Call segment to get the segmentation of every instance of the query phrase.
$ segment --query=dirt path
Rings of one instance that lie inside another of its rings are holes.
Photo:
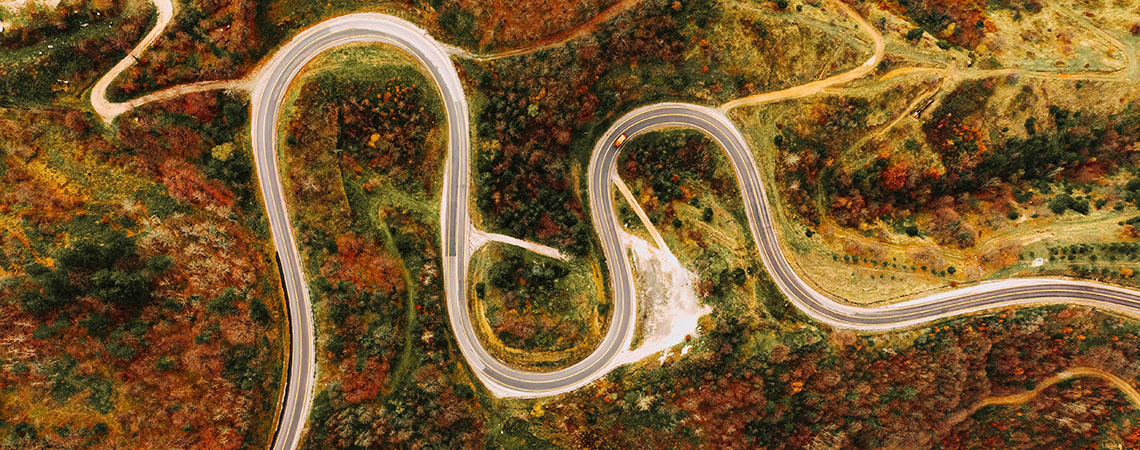
[[[1085,25],[1100,37],[1108,41],[1125,59],[1125,67],[1109,72],[1079,72],[1067,73],[1029,70],[1016,68],[994,69],[990,70],[925,67],[906,67],[893,70],[881,77],[878,81],[884,81],[901,76],[923,74],[935,74],[943,77],[952,78],[956,81],[963,79],[984,78],[1005,75],[1020,75],[1038,78],[1104,80],[1113,81],[1128,80],[1128,74],[1137,71],[1133,69],[1138,63],[1135,57],[1130,56],[1126,45],[1110,34],[1085,21]],[[834,4],[851,18],[874,41],[874,51],[871,57],[861,65],[849,71],[809,83],[782,90],[758,94],[729,101],[720,107],[721,111],[725,112],[738,107],[755,105],[809,96],[858,79],[871,73],[885,56],[885,41],[881,33],[863,17],[846,3],[833,0]]]
[[[575,27],[549,38],[543,39],[529,46],[496,53],[484,54],[476,54],[457,47],[446,46],[453,55],[465,58],[486,61],[516,56],[521,56],[549,49],[563,46],[569,41],[592,34],[598,25],[612,19],[623,12],[627,11],[640,4],[642,0],[620,0],[587,21]]]
[[[497,242],[522,248],[541,255],[568,262],[570,258],[555,248],[535,243],[496,233],[487,232],[477,229],[473,229],[470,233],[470,237],[469,241],[472,248],[471,253],[485,244],[489,242]]]
[[[106,109],[97,111],[104,122],[109,123],[116,117],[121,114],[148,103],[165,101],[185,95],[193,93],[216,90],[252,91],[254,76],[236,80],[217,80],[196,82],[175,86],[124,102],[118,103],[109,103]]]
[[[107,91],[111,83],[125,70],[137,62],[141,56],[165,30],[177,9],[171,0],[153,0],[159,15],[155,26],[132,51],[101,78],[97,82],[91,93],[91,102],[94,110],[104,122],[111,123],[116,117],[137,107],[148,103],[167,100],[188,94],[219,89],[248,91],[252,89],[260,67],[241,79],[204,81],[175,86],[123,102],[114,103],[107,100]],[[509,57],[526,55],[548,49],[564,46],[567,42],[591,34],[597,26],[640,4],[642,0],[620,0],[586,22],[569,30],[526,47],[490,54],[474,54],[458,47],[446,46],[452,55],[479,60],[492,60]]]
[[[934,101],[933,97],[939,93],[943,88],[945,84],[945,78],[937,87],[928,90],[922,93],[909,103],[905,109],[900,113],[889,123],[870,134],[860,139],[853,145],[849,148],[857,149],[863,147],[866,143],[874,141],[884,134],[892,129],[909,116],[912,116],[920,106],[926,106],[922,111],[928,110],[928,108]]]
[[[1107,71],[1069,72],[1041,71],[1016,68],[990,69],[960,69],[953,67],[940,68],[936,67],[904,67],[895,69],[880,77],[878,81],[886,81],[896,78],[907,76],[934,75],[941,78],[941,82],[937,89],[922,93],[911,102],[906,109],[891,122],[859,140],[852,148],[858,148],[878,138],[895,127],[921,106],[923,111],[932,110],[938,107],[942,99],[952,91],[954,87],[964,80],[1014,75],[1046,79],[1074,80],[1131,81],[1129,75],[1135,72],[1136,58],[1130,56],[1126,45],[1110,34],[1092,25],[1085,20],[1083,24],[1095,34],[1109,42],[1124,59],[1125,65],[1119,69]],[[1079,22],[1082,18],[1069,9],[1067,14]]]
[[[782,90],[752,95],[727,102],[719,108],[723,113],[738,107],[757,105],[771,102],[804,97],[816,94],[830,87],[844,84],[863,77],[875,70],[885,53],[885,41],[881,33],[856,11],[844,2],[832,0],[833,4],[855,21],[859,28],[869,36],[874,43],[874,50],[872,56],[861,65],[849,71],[802,85]]]
[[[1121,391],[1135,407],[1140,408],[1140,393],[1129,383],[1117,376],[1104,370],[1090,367],[1076,367],[1058,373],[1038,383],[1035,389],[1009,395],[988,397],[974,404],[967,408],[954,413],[943,424],[945,430],[961,422],[974,413],[987,406],[998,405],[1016,405],[1024,403],[1034,398],[1047,388],[1069,379],[1086,377],[1102,379]]]
[[[123,102],[114,103],[107,100],[107,91],[112,81],[125,70],[134,64],[162,33],[177,10],[171,0],[153,0],[160,14],[155,26],[134,49],[96,83],[91,95],[92,106],[103,121],[109,123],[122,114],[144,104],[172,99],[187,94],[219,89],[250,91],[258,75],[257,69],[242,79],[229,80],[204,81],[175,86]],[[885,54],[885,42],[881,34],[853,9],[845,3],[832,0],[833,4],[854,20],[857,24],[874,42],[874,54],[860,66],[846,72],[802,85],[778,91],[758,94],[730,101],[720,108],[725,111],[741,106],[752,105],[812,95],[830,87],[846,83],[862,77],[874,70]],[[640,4],[642,0],[620,0],[586,22],[576,27],[527,47],[489,54],[475,54],[456,47],[447,46],[450,53],[456,56],[479,60],[490,60],[525,55],[565,45],[569,41],[592,34],[597,26]]]
[[[93,87],[90,98],[93,109],[105,122],[110,123],[115,117],[132,108],[120,103],[112,103],[107,100],[106,92],[111,82],[123,71],[135,63],[146,49],[160,36],[174,15],[175,7],[171,0],[154,0],[153,3],[157,9],[158,15],[155,26],[128,54],[100,78]]]
[[[878,81],[885,81],[897,77],[913,75],[930,74],[961,79],[973,79],[1012,75],[1017,75],[1036,78],[1053,79],[1123,81],[1128,79],[1124,76],[1128,68],[1119,69],[1109,72],[1074,72],[1070,73],[1060,72],[1040,71],[1016,68],[990,69],[965,69],[926,67],[905,67],[895,69],[882,76]]]
[[[1113,48],[1115,53],[1121,56],[1124,60],[1124,65],[1120,69],[1101,71],[1082,71],[1074,72],[1033,70],[1016,68],[990,69],[960,69],[953,67],[940,68],[936,67],[906,67],[895,69],[882,76],[879,80],[884,81],[897,77],[913,75],[932,74],[960,81],[962,79],[973,79],[1012,75],[1017,75],[1038,78],[1072,80],[1138,81],[1135,74],[1137,66],[1140,62],[1131,54],[1127,45],[1111,34],[1095,26],[1084,17],[1066,7],[1063,14],[1080,23],[1095,35],[1108,42]]]
[[[1124,58],[1124,65],[1119,71],[1126,73],[1135,72],[1136,58],[1130,55],[1128,46],[1111,34],[1102,29],[1091,22],[1088,17],[1078,13],[1071,8],[1062,7],[1063,14],[1069,17],[1073,20],[1082,24],[1085,28],[1106,41],[1113,47],[1115,52]]]
[[[648,231],[652,237],[658,249],[667,252],[669,251],[663,239],[628,187],[620,177],[614,174],[611,179],[625,199],[627,203],[634,211]]]
[[[171,99],[191,93],[220,89],[241,90],[248,90],[252,88],[251,80],[256,78],[256,72],[243,79],[195,82],[176,86],[126,101],[117,103],[110,102],[107,98],[107,91],[110,85],[122,72],[136,63],[142,55],[157,39],[165,31],[176,11],[176,7],[172,0],[154,0],[153,2],[158,12],[157,20],[154,28],[121,60],[100,78],[94,86],[90,98],[93,109],[105,123],[110,123],[118,116],[144,104]]]

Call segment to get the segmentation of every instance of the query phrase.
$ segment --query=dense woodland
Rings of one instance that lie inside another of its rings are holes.
[[[1121,439],[1104,443],[1105,448],[1118,444],[1122,448],[1133,448],[1140,445],[1140,430],[1131,424],[1135,421],[1127,413],[1133,406],[1119,389],[1101,380],[1085,378],[1064,381],[1047,389],[1024,405],[985,407],[953,426],[940,443],[943,447],[956,449],[1005,447],[1009,441],[1015,447],[1037,446],[1064,447],[1072,445],[1078,447],[1093,447],[1088,442],[1096,439],[1067,439],[1050,430],[1060,427],[1075,436],[1091,436],[1099,433],[1119,435]],[[1107,415],[1112,420],[1103,420]]]
[[[685,63],[682,54],[719,9],[711,2],[689,2],[675,6],[667,2],[649,1],[600,28],[596,35],[563,48],[525,57],[469,67],[468,73],[487,102],[478,117],[477,128],[481,142],[476,161],[477,206],[484,211],[494,228],[521,237],[555,245],[579,256],[588,253],[593,237],[581,196],[572,193],[585,187],[585,164],[592,149],[593,137],[630,106],[672,96],[691,97],[684,89],[695,83],[721,84],[716,75],[707,75],[699,69],[664,76],[664,68],[697,64],[708,59],[707,55]],[[616,79],[629,74],[627,67],[644,66],[636,73],[645,84],[631,85],[620,84]]]
[[[709,445],[725,448],[801,448],[813,445],[832,447],[962,447],[961,442],[984,438],[1005,448],[1035,448],[1035,442],[1053,442],[1060,448],[1081,448],[1118,441],[1116,423],[1136,420],[1135,409],[1106,407],[1078,413],[1065,407],[1048,411],[1058,420],[1075,421],[1076,427],[1038,427],[1032,441],[1016,438],[1019,429],[992,425],[993,418],[1004,423],[1015,416],[1014,411],[975,417],[967,434],[941,424],[952,414],[985,397],[1019,392],[1057,371],[1076,365],[1096,365],[1134,380],[1129,361],[1136,357],[1136,329],[1133,322],[1077,308],[1031,309],[954,321],[894,336],[865,336],[843,331],[825,331],[813,326],[787,327],[799,321],[767,281],[759,294],[766,311],[751,311],[732,305],[740,300],[717,305],[716,327],[700,340],[700,353],[657,369],[619,372],[593,390],[575,394],[546,407],[567,419],[561,424],[541,424],[542,429],[552,428],[566,445],[591,448],[670,444],[694,449]]]

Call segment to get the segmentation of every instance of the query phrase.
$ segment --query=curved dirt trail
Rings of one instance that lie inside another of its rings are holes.
[[[923,66],[903,67],[892,70],[880,77],[878,81],[885,81],[893,78],[912,75],[933,74],[950,79],[976,79],[1012,75],[1016,75],[1047,79],[1074,80],[1129,81],[1135,81],[1140,63],[1135,55],[1131,54],[1129,46],[1111,34],[1093,24],[1085,17],[1066,7],[1063,14],[1080,23],[1095,35],[1106,41],[1113,48],[1113,52],[1121,56],[1124,63],[1120,68],[1110,70],[1092,71],[1056,71],[1025,69],[1014,67],[995,69],[960,69],[952,67],[935,67]]]
[[[110,102],[107,98],[107,91],[111,83],[126,69],[137,63],[141,56],[166,29],[177,10],[172,0],[152,0],[159,14],[155,27],[118,63],[98,80],[93,88],[90,98],[93,109],[104,122],[109,124],[118,116],[135,108],[150,103],[168,100],[192,93],[216,90],[252,91],[261,69],[260,64],[243,78],[231,80],[213,80],[188,83],[167,88],[122,102]],[[450,54],[461,57],[486,61],[535,53],[540,51],[563,46],[568,42],[591,34],[597,26],[640,4],[642,0],[620,0],[587,21],[571,29],[526,47],[490,54],[477,54],[446,44],[442,45]]]
[[[1128,382],[1113,374],[1101,369],[1090,367],[1076,367],[1058,373],[1039,382],[1034,389],[1011,395],[988,397],[970,406],[951,415],[943,425],[947,429],[962,421],[979,410],[987,406],[1000,405],[1017,405],[1030,401],[1046,389],[1064,381],[1075,378],[1095,378],[1102,379],[1121,391],[1136,408],[1140,408],[1140,392]]]
[[[129,53],[98,80],[91,91],[90,102],[97,115],[106,123],[111,123],[116,117],[137,107],[152,102],[167,100],[191,93],[220,89],[250,90],[252,86],[247,80],[257,78],[256,74],[252,74],[248,79],[234,80],[206,81],[184,84],[159,91],[123,102],[110,102],[107,98],[107,91],[110,85],[122,72],[136,63],[144,52],[150,47],[165,30],[176,12],[176,7],[172,0],[152,0],[158,14],[156,25]]]
[[[494,60],[509,57],[526,55],[549,49],[560,47],[571,41],[591,34],[598,25],[612,19],[618,15],[640,4],[642,0],[619,0],[582,24],[548,38],[540,40],[528,46],[496,53],[482,54],[475,53],[450,45],[444,45],[448,52],[459,57],[484,61]]]

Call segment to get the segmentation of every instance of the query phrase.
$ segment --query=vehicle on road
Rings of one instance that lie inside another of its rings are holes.
[[[614,142],[613,145],[615,148],[619,148],[623,145],[627,138],[626,134],[622,132]]]

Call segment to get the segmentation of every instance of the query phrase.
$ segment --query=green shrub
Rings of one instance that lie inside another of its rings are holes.
[[[132,346],[123,344],[115,341],[110,341],[105,344],[105,349],[112,355],[120,359],[129,360],[133,359],[136,353],[136,349]]]
[[[163,356],[156,360],[155,365],[156,370],[160,372],[166,372],[172,369],[175,365],[175,361],[169,356]]]
[[[1085,215],[1089,214],[1089,204],[1086,198],[1075,198],[1068,193],[1061,193],[1056,195],[1053,199],[1049,201],[1048,206],[1053,213],[1059,215],[1068,210],[1072,210]]]
[[[112,383],[106,379],[94,377],[88,377],[86,383],[89,393],[87,399],[87,404],[100,413],[106,414],[115,408],[111,397],[113,388]]]
[[[259,377],[256,371],[256,365],[253,360],[257,354],[257,348],[251,345],[238,345],[228,350],[223,368],[223,375],[237,387],[242,390],[249,390],[254,388]]]
[[[84,319],[80,320],[79,325],[86,328],[88,335],[99,338],[106,337],[110,329],[110,320],[108,316],[98,313],[94,313]]]
[[[268,324],[271,318],[268,310],[264,302],[259,298],[254,297],[250,301],[249,306],[250,318],[259,324],[264,325]]]
[[[207,305],[207,309],[211,312],[222,315],[229,315],[234,314],[237,310],[236,302],[242,300],[242,295],[232,288],[226,288],[219,296],[212,300]]]
[[[479,41],[475,17],[470,11],[456,9],[444,12],[440,14],[437,21],[441,28],[456,38],[460,44],[469,47],[473,47],[477,45]]]
[[[202,345],[214,341],[220,332],[220,326],[216,321],[204,327],[197,337],[195,337],[195,344]]]

